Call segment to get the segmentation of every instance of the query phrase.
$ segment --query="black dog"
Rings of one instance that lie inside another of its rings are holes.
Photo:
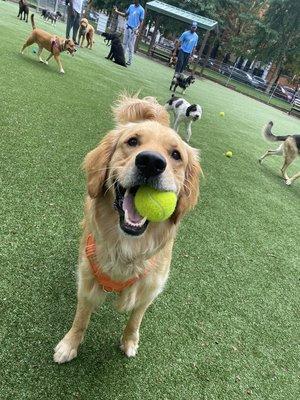
[[[116,33],[102,33],[102,36],[105,37],[104,41],[106,44],[106,46],[109,46],[110,45],[112,40],[116,38],[120,38],[120,35]]]
[[[169,91],[170,90],[172,90],[175,92],[178,86],[183,89],[182,94],[184,94],[186,89],[188,87],[195,82],[195,79],[193,75],[191,75],[188,77],[186,77],[182,74],[175,74],[172,80]]]
[[[111,44],[111,48],[109,53],[106,59],[112,60],[116,63],[122,66],[126,67],[125,57],[123,48],[119,35],[114,33],[113,34],[107,33],[102,33],[102,35],[107,43],[108,46],[110,42]]]
[[[45,21],[48,11],[47,9],[42,9],[41,15]]]
[[[25,20],[25,15],[26,17],[26,22],[28,22],[29,11],[29,7],[27,1],[28,0],[20,0],[19,3],[19,12],[17,16],[17,19],[19,16],[21,21],[22,19],[22,14],[24,14],[23,16],[23,20]]]

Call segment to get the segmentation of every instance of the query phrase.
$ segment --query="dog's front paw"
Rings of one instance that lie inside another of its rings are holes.
[[[61,364],[62,363],[68,362],[75,358],[77,355],[77,350],[78,346],[74,345],[69,339],[65,337],[60,341],[56,347],[55,346],[53,360],[57,363]]]
[[[46,65],[48,65],[48,61],[45,60],[44,63]]]
[[[286,179],[285,181],[286,185],[290,186],[292,183],[291,179]]]
[[[135,357],[137,353],[138,347],[138,340],[131,339],[125,340],[122,336],[121,340],[120,349],[124,352],[127,357]]]
[[[64,74],[65,72],[62,68],[59,72],[60,74]]]

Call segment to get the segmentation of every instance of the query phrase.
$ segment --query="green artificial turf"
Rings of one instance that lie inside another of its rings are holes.
[[[300,180],[291,187],[285,186],[279,173],[283,158],[270,158],[261,167],[256,160],[273,144],[264,142],[260,133],[262,126],[270,120],[274,120],[274,131],[283,134],[299,132],[299,120],[254,100],[207,80],[197,81],[187,92],[186,98],[203,106],[203,119],[193,125],[192,145],[201,149],[204,177],[201,184],[201,202],[183,222],[175,246],[171,273],[166,289],[147,312],[142,326],[139,353],[136,359],[126,359],[116,346],[128,316],[116,314],[110,300],[94,314],[77,359],[66,365],[56,365],[52,360],[52,349],[70,327],[76,302],[75,270],[85,188],[85,179],[80,167],[84,157],[113,125],[110,107],[121,90],[141,91],[141,95],[155,95],[163,104],[170,95],[168,88],[172,74],[170,69],[137,55],[131,68],[124,69],[104,59],[108,49],[97,35],[94,51],[80,49],[74,58],[63,53],[62,60],[66,75],[60,76],[54,60],[47,66],[39,64],[30,47],[22,57],[18,52],[31,29],[30,25],[16,19],[18,5],[0,1],[0,132],[1,182],[0,227],[1,247],[0,292],[0,400],[70,399],[79,400],[106,399],[231,400],[248,398],[263,400],[299,400],[299,214]],[[65,32],[63,23],[54,28],[35,17],[39,27],[55,32]],[[300,170],[299,158],[290,169],[290,174]],[[235,155],[230,159],[225,157],[224,152],[230,149]],[[225,112],[225,118],[219,116],[220,110]]]

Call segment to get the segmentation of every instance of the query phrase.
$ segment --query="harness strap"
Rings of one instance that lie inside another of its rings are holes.
[[[64,48],[65,42],[62,46],[59,42],[57,38],[58,37],[55,37],[51,38],[51,53],[53,53],[53,49],[56,48],[61,52],[65,49]]]
[[[105,292],[114,292],[119,293],[126,288],[132,285],[139,280],[143,278],[147,275],[151,268],[146,269],[142,274],[138,276],[125,281],[115,281],[101,271],[101,267],[98,265],[96,255],[96,245],[92,234],[89,234],[87,238],[86,247],[85,249],[87,258],[88,258],[90,267],[93,274],[95,278],[99,284]],[[150,261],[151,267],[155,265],[155,263]]]

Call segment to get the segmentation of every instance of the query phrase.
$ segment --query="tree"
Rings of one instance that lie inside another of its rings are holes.
[[[269,0],[269,6],[261,19],[256,24],[256,28],[254,34],[250,40],[251,45],[254,50],[256,55],[260,60],[265,61],[272,60],[276,67],[273,77],[270,82],[268,89],[269,91],[281,72],[283,66],[288,65],[295,73],[299,72],[300,34],[300,7],[299,0]]]

